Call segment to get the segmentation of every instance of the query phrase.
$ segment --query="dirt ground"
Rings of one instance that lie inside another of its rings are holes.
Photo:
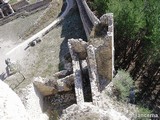
[[[16,46],[21,42],[23,41],[20,39],[22,35],[23,35],[25,31],[31,27],[36,19],[38,19],[38,18],[42,13],[42,11],[40,11],[34,14],[29,15],[31,16],[17,18],[17,19],[10,22],[4,25],[0,26],[0,76],[1,74],[1,73],[5,72],[5,65],[4,61],[6,57],[5,54]],[[0,78],[1,80],[1,76]]]
[[[25,76],[25,80],[21,74],[17,73],[5,79],[4,81],[10,85],[10,87],[14,89],[17,93],[19,92],[21,88],[23,88],[29,84],[33,79],[33,77],[37,77],[39,76],[43,77],[52,78],[53,74],[61,69],[63,69],[60,65],[61,62],[64,55],[69,52],[67,44],[67,40],[71,38],[79,38],[86,39],[85,32],[84,32],[80,17],[77,9],[75,7],[74,10],[70,11],[69,15],[56,27],[46,35],[42,38],[42,42],[38,43],[35,47],[30,47],[24,51],[24,54],[22,55],[17,52],[17,56],[16,57],[18,60],[14,62],[18,65],[21,73]],[[15,44],[12,39],[11,44],[13,41],[13,47]],[[1,59],[1,62],[4,62],[4,60]],[[3,50],[3,51],[5,55],[4,48]],[[8,42],[5,44],[8,45]],[[14,56],[16,55],[11,55]]]
[[[56,5],[51,4],[47,9],[41,10],[37,12],[26,17],[20,17],[4,25],[0,26],[0,79],[3,80],[4,80],[8,83],[14,83],[13,80],[11,80],[7,81],[7,79],[10,79],[17,78],[17,75],[11,76],[6,79],[7,75],[6,72],[6,68],[5,59],[10,58],[11,58],[12,63],[13,61],[19,64],[19,66],[21,66],[20,63],[23,63],[23,58],[27,57],[27,52],[23,52],[20,50],[13,52],[13,54],[8,56],[7,53],[9,52],[26,40],[22,38],[28,33],[28,31],[32,30],[33,32],[30,33],[30,37],[31,36],[42,29],[43,25],[42,27],[43,24],[47,26],[51,20],[55,20],[59,14],[59,11],[61,11],[62,5],[63,2],[58,0],[53,0],[54,3],[56,3]],[[52,15],[48,14],[52,9]],[[39,23],[42,25],[37,26],[37,23]],[[54,11],[53,9],[54,6]],[[22,66],[21,69],[23,68]],[[19,74],[18,77],[20,76]],[[47,18],[46,17],[47,14]],[[54,18],[53,16],[54,14]],[[46,19],[44,19],[45,17]],[[35,27],[36,25],[36,29]],[[34,27],[34,31],[33,30]],[[21,47],[23,47],[22,45]]]
[[[31,83],[34,77],[39,77],[39,76],[47,78],[52,78],[54,73],[62,69],[63,69],[61,62],[65,54],[69,53],[67,43],[68,39],[73,38],[81,38],[85,40],[86,40],[86,38],[82,23],[80,18],[79,13],[77,8],[73,8],[69,13],[63,21],[47,34],[45,36],[41,38],[41,42],[36,44],[35,46],[26,48],[26,50],[24,46],[19,46],[24,49],[19,49],[10,53],[13,53],[8,56],[8,52],[13,50],[13,48],[17,47],[17,45],[26,41],[26,39],[19,39],[26,35],[26,31],[34,30],[33,34],[37,31],[41,30],[41,27],[34,27],[38,25],[33,24],[41,21],[43,22],[44,22],[44,18],[43,16],[44,12],[40,12],[24,18],[18,18],[18,19],[7,24],[3,26],[0,26],[0,47],[1,45],[0,52],[0,79],[7,83],[20,97],[22,101],[22,102],[26,102],[27,105],[24,107],[28,107],[34,109],[27,111],[32,114],[33,114],[33,116],[39,115],[40,117],[40,107],[38,102],[39,98],[35,96],[34,92],[34,88],[32,84]],[[6,66],[4,61],[7,57],[11,58],[11,61],[17,66],[20,73],[18,71],[17,73],[12,75],[5,78],[5,74],[6,72],[5,68]],[[35,112],[34,108],[39,111]],[[43,17],[42,21],[39,17]],[[35,100],[37,104],[34,104]],[[24,27],[23,29],[22,31],[22,27]],[[48,116],[52,117],[52,115]],[[44,25],[47,24],[46,22]],[[10,33],[12,34],[7,34]]]

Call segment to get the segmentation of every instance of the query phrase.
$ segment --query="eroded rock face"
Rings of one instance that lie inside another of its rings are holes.
[[[7,84],[1,81],[0,82],[0,119],[3,120],[28,120],[25,108],[17,94],[11,90]]]

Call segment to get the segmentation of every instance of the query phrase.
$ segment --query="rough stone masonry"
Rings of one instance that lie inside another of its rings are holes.
[[[54,74],[59,79],[49,80],[45,80],[41,81],[39,80],[34,81],[34,85],[38,88],[41,93],[45,96],[51,95],[63,92],[71,91],[74,89],[75,93],[75,97],[77,104],[82,104],[80,103],[86,102],[85,99],[87,96],[91,96],[90,101],[91,102],[95,105],[101,107],[103,107],[103,101],[101,97],[101,93],[102,91],[112,79],[113,75],[114,67],[114,61],[113,30],[113,14],[109,13],[104,15],[100,18],[100,23],[96,24],[93,29],[90,35],[90,39],[86,42],[81,39],[69,39],[68,42],[68,47],[70,52],[71,60],[71,61],[63,63],[66,64],[63,66],[71,66],[69,67],[64,70]],[[86,84],[90,83],[88,88],[87,88],[89,92],[85,95],[85,89],[84,91]]]
[[[0,0],[0,19],[6,17],[4,16],[9,16],[9,15],[14,13],[14,11],[10,4],[9,3],[4,1],[5,0]]]

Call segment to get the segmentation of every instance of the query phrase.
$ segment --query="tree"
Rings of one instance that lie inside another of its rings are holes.
[[[94,5],[96,9],[99,13],[99,15],[109,12],[112,12],[114,15],[114,20],[115,34],[114,38],[115,42],[115,65],[116,69],[123,69],[128,70],[134,79],[139,85],[140,95],[139,95],[142,99],[145,98],[145,102],[148,98],[148,100],[153,101],[158,101],[156,95],[157,97],[157,94],[153,94],[154,92],[152,91],[157,91],[159,90],[158,85],[160,77],[159,78],[160,54],[160,34],[159,36],[160,30],[160,8],[159,1],[157,0],[94,0]],[[156,98],[152,100],[149,99],[152,98]]]

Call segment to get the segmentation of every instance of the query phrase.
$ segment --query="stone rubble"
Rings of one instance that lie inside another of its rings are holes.
[[[26,101],[25,105],[27,112],[31,115],[29,119],[36,120],[39,113],[40,117],[40,120],[47,119],[47,115],[42,113],[44,109],[43,106],[44,101],[43,101],[46,96],[55,96],[51,100],[55,108],[61,104],[65,103],[65,104],[69,101],[76,101],[77,105],[73,105],[62,112],[66,113],[62,115],[61,120],[67,120],[65,119],[74,120],[84,120],[88,119],[103,120],[128,120],[127,118],[116,111],[112,109],[108,109],[106,112],[103,108],[104,104],[103,96],[101,94],[103,90],[113,78],[114,66],[114,37],[113,14],[111,13],[102,16],[100,19],[92,18],[93,13],[87,17],[92,20],[88,23],[88,32],[87,34],[88,42],[86,42],[81,39],[68,39],[68,46],[71,60],[69,61],[65,60],[64,68],[65,70],[60,71],[54,74],[54,79],[46,79],[39,77],[34,79],[33,85],[28,86],[27,91],[22,93],[26,94],[26,98],[20,98],[24,101]],[[86,97],[85,91],[84,89],[85,83],[90,82],[90,88],[91,94],[91,98],[90,103],[86,103],[85,99]],[[85,2],[84,0],[81,2],[78,0],[77,1],[79,9],[85,13],[91,13],[84,10],[89,9],[86,5],[81,8],[81,7]],[[83,21],[85,17],[81,15],[82,23]],[[91,21],[96,20],[97,22]],[[87,25],[85,22],[84,25]],[[2,13],[1,9],[0,13]]]
[[[72,74],[69,75],[63,78],[57,80],[55,79],[51,80],[53,79],[44,79],[40,77],[35,78],[33,81],[33,83],[37,90],[44,96],[52,95],[58,93],[58,92],[67,91],[71,91],[74,84],[74,75]]]

